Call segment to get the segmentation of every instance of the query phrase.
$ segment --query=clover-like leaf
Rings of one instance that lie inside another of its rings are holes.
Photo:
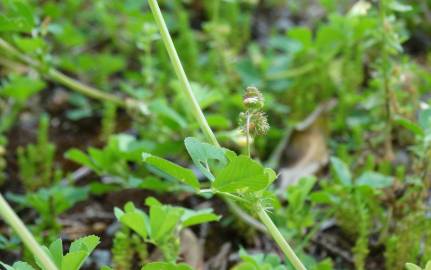
[[[239,193],[254,192],[264,190],[275,178],[275,173],[271,170],[266,169],[260,164],[249,157],[242,155],[238,156],[231,156],[229,164],[219,171],[212,186],[215,189],[222,192],[234,192]]]
[[[209,160],[214,160],[218,161],[220,166],[224,166],[227,164],[227,160],[225,156],[222,148],[206,143],[204,143],[193,137],[189,137],[184,140],[185,146],[196,167],[206,176],[209,180],[214,181],[215,178],[211,172],[209,168]]]
[[[179,222],[181,217],[183,213],[183,209],[182,208],[166,206],[155,205],[150,208],[151,239],[156,242],[160,240],[167,235],[169,235],[175,228]]]
[[[118,208],[115,208],[114,211],[116,217],[120,222],[121,223],[128,227],[140,235],[141,237],[146,238],[148,234],[147,227],[147,223],[148,218],[144,212],[134,207],[133,203],[130,202],[125,205],[125,212]]]

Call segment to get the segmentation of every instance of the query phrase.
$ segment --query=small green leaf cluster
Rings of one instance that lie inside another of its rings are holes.
[[[99,237],[93,235],[87,236],[74,241],[71,245],[68,252],[65,254],[63,254],[63,244],[61,238],[51,243],[50,247],[44,247],[45,251],[55,264],[59,270],[79,270],[84,265],[85,261],[88,257],[93,251],[100,242]],[[0,262],[3,267],[7,270],[32,270],[39,269],[43,270],[45,269],[38,260],[38,258],[35,258],[36,263],[39,268],[35,268],[31,265],[25,262],[16,262],[11,266]]]
[[[37,141],[37,144],[29,144],[25,147],[19,147],[17,151],[20,177],[25,188],[29,191],[34,191],[42,187],[47,187],[61,179],[62,174],[60,170],[53,170],[55,153],[56,149],[55,145],[49,142],[48,134],[49,130],[49,119],[47,115],[42,115],[39,122]]]
[[[214,221],[218,221],[220,217],[213,213],[211,209],[204,209],[196,211],[180,207],[175,207],[162,204],[154,198],[151,197],[146,199],[146,204],[149,208],[149,215],[137,208],[130,202],[126,204],[123,210],[115,207],[115,215],[119,222],[132,230],[144,239],[145,242],[155,245],[161,250],[166,261],[170,262],[174,262],[178,259],[180,244],[179,234],[182,229],[199,224]]]

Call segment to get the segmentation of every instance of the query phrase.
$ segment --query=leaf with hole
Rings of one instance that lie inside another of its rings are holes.
[[[214,181],[214,177],[210,170],[210,165],[209,160],[215,160],[219,162],[219,166],[223,167],[227,164],[227,160],[224,153],[223,149],[219,147],[206,143],[204,143],[192,137],[187,137],[184,142],[187,150],[194,163],[198,168],[209,180]]]

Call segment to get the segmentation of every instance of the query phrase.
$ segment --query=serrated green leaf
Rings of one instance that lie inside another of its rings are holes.
[[[50,254],[51,252],[52,258],[57,267],[61,269],[63,254],[63,247],[62,240],[60,239],[58,239],[56,240],[50,244],[49,249]]]
[[[185,146],[196,167],[210,180],[212,181],[215,179],[213,175],[209,169],[209,160],[216,160],[221,164],[218,164],[222,167],[226,166],[227,162],[223,149],[219,147],[206,143],[204,143],[192,137],[189,137],[184,140]]]
[[[97,236],[93,235],[89,235],[78,239],[72,242],[70,249],[69,248],[70,252],[79,251],[85,251],[89,254],[95,249],[100,242],[100,238]]]
[[[100,238],[94,235],[83,237],[72,242],[68,253],[62,257],[61,270],[77,270],[81,268],[87,258],[100,242]]]
[[[335,157],[331,157],[331,164],[334,171],[339,181],[345,186],[351,186],[352,184],[352,177],[349,169],[345,163],[341,160]]]
[[[83,251],[74,251],[76,252],[71,252],[63,256],[62,262],[62,266],[61,270],[79,270],[85,261],[88,255],[87,252]]]
[[[194,174],[192,170],[184,168],[174,163],[162,158],[146,153],[143,154],[143,159],[147,164],[151,165],[165,173],[184,183],[188,184],[196,190],[199,190],[200,186],[197,178]]]
[[[254,192],[263,190],[275,179],[272,179],[274,175],[267,170],[259,163],[246,156],[242,155],[240,156],[232,156],[228,165],[219,171],[214,182],[213,181],[212,187],[217,190],[223,192],[235,192],[239,193]]]

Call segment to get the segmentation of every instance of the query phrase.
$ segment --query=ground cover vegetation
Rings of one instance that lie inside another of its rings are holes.
[[[381,0],[377,1],[321,0],[312,1],[254,0],[40,1],[2,0],[0,6],[0,265],[7,270],[143,269],[150,270],[230,269],[235,270],[325,270],[340,269],[431,270],[431,122],[430,93],[431,4],[426,1]]]

